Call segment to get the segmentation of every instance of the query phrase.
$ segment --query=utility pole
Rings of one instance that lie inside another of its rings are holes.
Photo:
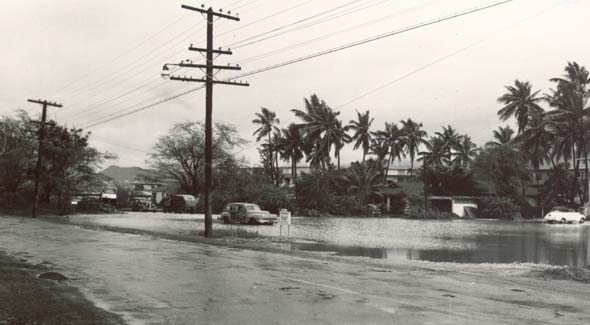
[[[184,61],[178,64],[165,64],[163,68],[164,72],[161,76],[167,76],[171,80],[190,82],[198,82],[205,83],[206,89],[205,135],[205,185],[203,193],[205,212],[205,237],[211,236],[212,232],[211,188],[212,186],[212,119],[213,97],[213,84],[220,84],[242,86],[249,86],[249,83],[217,80],[214,77],[214,70],[241,70],[240,66],[226,66],[214,64],[214,54],[218,55],[232,55],[231,50],[214,49],[213,42],[213,29],[214,17],[237,21],[241,20],[236,16],[232,16],[230,11],[226,15],[222,11],[216,12],[211,8],[206,9],[194,7],[182,4],[181,8],[198,12],[206,16],[207,24],[207,43],[206,48],[199,48],[192,45],[189,47],[189,51],[195,51],[201,53],[205,53],[206,64],[194,64],[190,61]],[[177,66],[181,68],[194,68],[205,69],[205,78],[198,78],[175,76],[169,74],[169,66]]]
[[[61,108],[63,105],[45,100],[40,100],[27,99],[28,102],[34,103],[42,105],[42,115],[39,132],[38,138],[39,140],[37,161],[35,171],[35,178],[33,200],[33,204],[32,217],[35,218],[38,216],[39,202],[39,181],[41,168],[42,164],[45,133],[45,129],[47,110],[48,106]]]

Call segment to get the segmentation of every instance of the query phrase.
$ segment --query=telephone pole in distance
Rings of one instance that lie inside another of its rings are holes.
[[[43,156],[43,152],[45,133],[45,129],[47,110],[48,107],[56,107],[61,108],[63,105],[45,100],[41,100],[27,99],[28,102],[34,103],[42,105],[42,115],[39,132],[38,139],[39,139],[37,161],[35,171],[35,180],[34,187],[33,202],[32,217],[35,218],[38,216],[39,202],[39,181],[42,163]]]
[[[168,77],[172,80],[188,82],[198,82],[205,83],[206,89],[205,135],[205,184],[203,194],[205,213],[205,237],[211,236],[212,232],[211,188],[212,184],[212,117],[213,95],[213,84],[220,84],[242,86],[249,86],[249,84],[244,82],[224,81],[214,79],[214,70],[242,70],[239,66],[214,65],[214,54],[218,55],[232,55],[231,50],[214,49],[213,44],[213,28],[214,18],[222,18],[237,21],[241,20],[236,16],[232,16],[230,11],[226,14],[221,11],[215,12],[211,7],[207,9],[194,7],[186,5],[180,6],[184,9],[198,12],[206,16],[207,24],[207,44],[206,48],[201,48],[190,46],[188,51],[194,51],[206,54],[206,64],[195,64],[182,62],[178,64],[165,64],[163,68],[164,72],[162,75]],[[177,66],[183,68],[194,68],[205,69],[205,78],[193,78],[189,77],[173,76],[168,73],[170,66]]]

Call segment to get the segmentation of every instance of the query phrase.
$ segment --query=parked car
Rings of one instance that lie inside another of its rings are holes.
[[[199,200],[192,195],[180,194],[182,195],[172,195],[166,198],[162,201],[162,205],[164,212],[185,213],[196,213],[196,208]]]
[[[556,206],[543,218],[543,222],[550,223],[558,222],[561,223],[584,223],[586,219],[584,215],[570,208],[565,207],[561,206]]]
[[[272,224],[276,223],[278,219],[276,215],[261,209],[257,204],[247,203],[229,203],[224,208],[220,216],[221,221],[226,224],[231,223],[256,224]]]
[[[138,198],[133,198],[131,203],[131,207],[132,211],[137,211],[141,212],[145,211],[149,211],[153,212],[154,211],[158,211],[156,207],[149,198],[140,197]]]

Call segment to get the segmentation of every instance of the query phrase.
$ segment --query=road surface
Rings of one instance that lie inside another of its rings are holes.
[[[510,273],[511,267],[497,275],[495,270],[482,272],[466,271],[458,267],[437,268],[435,263],[409,264],[405,266],[378,265],[378,261],[362,258],[331,258],[320,255],[316,258],[161,239],[153,237],[87,229],[35,219],[0,217],[0,250],[34,264],[43,262],[72,279],[69,284],[78,287],[100,307],[121,315],[131,324],[459,324],[590,324],[590,285],[567,281],[545,280]]]

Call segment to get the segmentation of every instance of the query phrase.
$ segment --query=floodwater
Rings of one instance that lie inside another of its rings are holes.
[[[590,224],[549,225],[536,222],[525,222],[482,220],[454,220],[450,221],[428,220],[415,220],[384,218],[292,218],[290,236],[301,241],[290,245],[290,249],[297,250],[329,252],[331,254],[347,256],[360,256],[378,259],[401,260],[423,260],[437,262],[480,263],[526,263],[581,266],[590,265]],[[182,214],[146,213],[129,213],[124,215],[108,216],[75,216],[70,218],[72,223],[93,224],[187,235],[203,228],[202,216]],[[264,236],[279,236],[280,226],[226,225],[215,223],[213,229],[238,228]],[[283,226],[283,236],[288,230]]]

